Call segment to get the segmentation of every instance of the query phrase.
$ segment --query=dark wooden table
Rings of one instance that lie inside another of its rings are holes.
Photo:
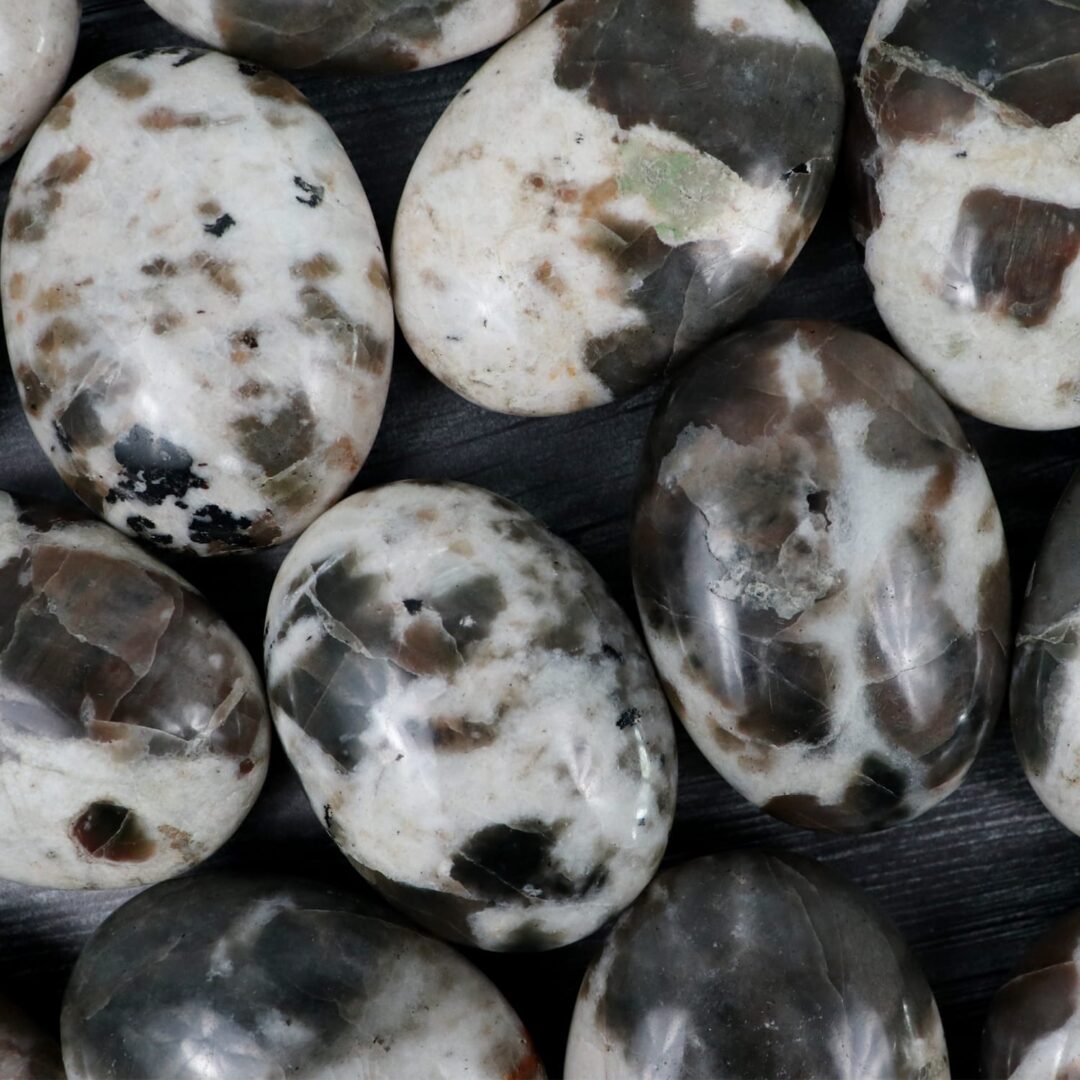
[[[771,820],[731,791],[681,733],[678,815],[667,858],[673,862],[735,846],[780,845],[820,858],[862,886],[893,917],[924,964],[944,1016],[955,1077],[977,1076],[978,1044],[987,1001],[1034,935],[1080,900],[1080,842],[1045,813],[1023,778],[1004,716],[993,739],[961,789],[936,810],[913,823],[871,837],[843,838],[806,833]],[[406,477],[455,478],[485,486],[523,504],[585,553],[603,573],[621,602],[632,610],[627,550],[628,523],[640,447],[658,392],[655,388],[623,403],[562,419],[526,420],[487,413],[457,398],[424,371],[399,339],[388,411],[377,444],[358,481],[364,487]],[[295,80],[330,121],[353,159],[387,244],[399,196],[414,157],[446,104],[479,64],[472,59],[434,71],[376,80],[306,77]],[[54,1026],[66,978],[87,935],[131,893],[69,893],[0,884],[0,989],[15,994],[46,1023]],[[1078,435],[1016,433],[962,418],[970,437],[982,455],[1004,516],[1018,602],[1051,511],[1072,470]],[[235,838],[211,861],[211,865],[274,868],[361,887],[311,811],[279,746],[263,797]],[[753,318],[797,316],[835,319],[884,337],[846,220],[844,187],[838,185],[814,236],[789,276]],[[582,972],[601,942],[599,938],[544,955],[472,955],[514,1003],[536,1040],[552,1077],[560,1075],[565,1037]],[[177,563],[233,624],[257,657],[266,599],[281,552],[255,556]],[[84,0],[82,36],[72,80],[118,54],[182,39],[139,0]],[[22,494],[74,502],[30,434],[4,354],[0,383],[0,487]],[[875,0],[810,0],[809,6],[831,37],[849,79]],[[0,167],[0,191],[6,196],[17,162]]]

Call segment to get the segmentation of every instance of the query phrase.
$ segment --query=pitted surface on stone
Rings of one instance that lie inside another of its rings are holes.
[[[294,536],[347,488],[365,458],[379,427],[389,379],[394,324],[385,265],[367,199],[347,157],[328,126],[288,82],[245,63],[196,49],[165,49],[123,57],[96,69],[69,92],[51,114],[25,154],[9,203],[0,268],[6,328],[14,372],[33,431],[75,493],[114,526],[161,546],[207,554],[266,546]]]
[[[399,209],[393,252],[396,302],[403,331],[420,359],[453,390],[487,408],[522,414],[564,413],[599,405],[639,389],[755,306],[790,266],[817,220],[831,179],[844,99],[837,63],[827,38],[801,4],[787,0],[667,0],[566,0],[506,46],[481,69],[443,116],[414,166]]]
[[[749,851],[695,860],[659,877],[617,925],[583,983],[574,1014],[564,1073],[568,1080],[612,1080],[632,1076],[661,1076],[692,1080],[800,1080],[831,1077],[865,1080],[947,1080],[949,1072],[944,1035],[934,999],[921,971],[899,935],[863,895],[809,859]]]
[[[983,469],[944,402],[900,356],[872,339],[830,323],[774,323],[734,336],[696,360],[662,400],[650,435],[633,539],[635,586],[650,648],[675,708],[705,755],[736,789],[777,816],[803,826],[845,831],[878,828],[915,817],[957,787],[987,736],[1003,696],[1009,604],[1007,564],[1001,522]]]
[[[288,879],[212,874],[159,885],[124,905],[97,931],[80,958],[67,991],[62,1017],[64,1060],[71,1080],[138,1080],[150,1076],[205,1080],[300,1076],[313,1080],[429,1078],[433,1080],[543,1080],[544,1071],[518,1018],[493,984],[450,948],[388,919],[383,909],[359,897]]]
[[[856,192],[856,228],[866,245],[866,264],[881,315],[903,350],[952,402],[984,419],[1018,428],[1053,429],[1080,425],[1080,368],[1072,345],[1080,298],[1075,265],[1080,249],[1080,182],[1074,165],[1080,145],[1080,9],[1055,0],[882,0],[864,45],[848,146]]]
[[[0,493],[0,839],[0,877],[51,888],[122,887],[152,882],[182,872],[213,853],[237,828],[257,796],[267,769],[269,722],[259,676],[243,646],[197,592],[165,566],[104,525],[48,508],[22,505]]]
[[[458,484],[401,483],[354,496],[320,519],[290,553],[274,586],[267,626],[267,676],[278,730],[320,820],[357,869],[393,901],[442,935],[494,949],[550,948],[582,938],[632,901],[655,871],[667,842],[675,795],[674,739],[669,715],[648,659],[629,622],[586,561],[521,509],[485,491]]]
[[[7,998],[0,998],[0,1075],[6,1080],[63,1080],[64,1076],[59,1047],[54,1040],[41,1031],[22,1010]]]

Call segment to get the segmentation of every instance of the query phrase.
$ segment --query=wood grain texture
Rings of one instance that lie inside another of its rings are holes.
[[[682,734],[678,815],[668,858],[677,861],[730,847],[761,844],[784,847],[821,858],[865,888],[894,919],[924,963],[945,1019],[956,1077],[975,1077],[979,1035],[988,999],[1035,934],[1080,900],[1080,844],[1042,809],[1023,778],[1003,717],[994,739],[959,792],[921,820],[879,835],[851,839],[804,833],[769,819],[729,790]],[[358,482],[363,487],[406,477],[454,478],[484,485],[523,504],[584,552],[602,572],[625,607],[632,607],[627,550],[628,521],[642,440],[658,391],[654,388],[620,404],[569,417],[529,421],[486,413],[460,400],[427,375],[399,340],[389,406],[377,445]],[[395,208],[412,161],[443,108],[479,63],[475,59],[428,72],[375,80],[311,77],[296,80],[340,135],[367,189],[385,242],[389,241]],[[0,989],[12,992],[45,1022],[53,1024],[67,974],[89,932],[129,894],[71,894],[0,884]],[[1018,600],[1047,521],[1073,467],[1078,435],[1011,432],[961,418],[986,464],[1004,515]],[[323,833],[279,747],[265,793],[250,818],[212,864],[288,870],[359,888],[359,880]],[[751,321],[790,315],[836,319],[888,339],[877,317],[845,216],[845,193],[839,185],[814,236],[792,272]],[[560,1075],[564,1040],[580,977],[600,938],[551,954],[536,956],[473,956],[521,1011],[553,1076]],[[240,632],[257,656],[266,597],[281,553],[178,564]],[[84,0],[83,34],[72,78],[125,51],[184,40],[138,0]],[[29,433],[5,356],[0,371],[0,487],[25,495],[73,502]],[[849,80],[874,0],[810,0],[810,7],[832,38]],[[6,195],[17,161],[0,168],[0,191]]]

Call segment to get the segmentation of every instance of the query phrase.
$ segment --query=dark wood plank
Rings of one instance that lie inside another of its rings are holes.
[[[980,1026],[988,999],[1034,934],[1080,899],[1080,843],[1044,813],[1022,776],[1004,720],[964,787],[935,812],[917,822],[879,835],[848,839],[807,834],[772,821],[734,795],[682,736],[679,804],[669,861],[751,843],[783,846],[822,858],[865,888],[896,921],[925,964],[945,1018],[956,1077],[975,1076]],[[484,485],[522,503],[586,552],[627,607],[631,603],[626,542],[639,450],[657,394],[655,388],[619,405],[572,417],[526,421],[486,413],[456,398],[423,371],[400,341],[389,406],[379,441],[359,481],[361,487],[403,477],[453,477]],[[385,241],[389,239],[397,200],[416,153],[446,103],[477,66],[475,59],[432,72],[369,81],[311,77],[296,80],[338,131],[367,189]],[[17,994],[47,1023],[53,1023],[67,974],[86,936],[127,894],[64,893],[0,884],[0,986]],[[966,419],[963,424],[984,458],[1005,517],[1017,595],[1022,591],[1046,522],[1074,464],[1077,435],[1009,432]],[[753,319],[793,315],[833,318],[884,336],[845,219],[845,193],[838,186],[817,231],[791,274]],[[278,747],[265,796],[233,841],[213,861],[213,865],[274,868],[359,885],[311,813]],[[533,1032],[552,1075],[560,1074],[565,1035],[581,973],[599,943],[593,940],[549,955],[474,957],[508,994]],[[263,610],[280,554],[179,564],[241,633],[257,656]],[[138,0],[85,0],[83,35],[72,78],[123,52],[181,39]],[[25,425],[5,355],[0,372],[0,488],[72,502]],[[811,0],[810,6],[831,36],[850,77],[874,0]],[[0,168],[0,191],[6,196],[16,162]]]

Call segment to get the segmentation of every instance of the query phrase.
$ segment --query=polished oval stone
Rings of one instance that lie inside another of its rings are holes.
[[[158,885],[125,904],[94,934],[77,963],[65,996],[61,1025],[64,1060],[70,1080],[137,1080],[166,1076],[176,1080],[214,1080],[293,1076],[311,1080],[398,1080],[411,1079],[543,1080],[544,1072],[519,1019],[492,983],[448,946],[394,923],[368,901],[318,885],[265,876],[244,877],[215,874]]]
[[[13,1002],[6,998],[0,998],[0,1076],[7,1080],[63,1080],[64,1076],[59,1047],[53,1039],[48,1036]]]
[[[990,1006],[983,1042],[984,1074],[989,1080],[1066,1080],[1080,1073],[1080,911],[1074,911],[1054,924],[1029,950],[1010,980],[997,992]]]
[[[212,854],[232,835],[258,796],[266,772],[270,742],[269,720],[259,675],[247,651],[225,623],[181,577],[105,525],[57,509],[19,503],[0,492],[0,793],[0,878],[54,888],[113,888],[145,884],[179,874]]]
[[[831,178],[841,124],[843,91],[835,55],[824,33],[798,0],[565,0],[494,56],[463,90],[436,127],[414,166],[399,208],[392,258],[398,316],[405,336],[422,362],[454,391],[489,409],[530,415],[566,413],[602,404],[637,390],[754,307],[786,271],[817,221]]]
[[[1054,817],[1073,832],[1080,834],[1080,626],[1080,579],[1077,572],[1077,552],[1080,548],[1080,472],[1074,476],[1052,518],[1028,587],[1015,647],[1010,692],[1010,715],[1015,743],[1028,778],[1037,795]]]
[[[138,53],[109,62],[84,78],[54,109],[23,157],[7,211],[0,278],[11,361],[33,431],[75,493],[112,525],[162,546],[204,554],[269,545],[292,537],[342,494],[358,471],[379,428],[389,377],[394,322],[383,257],[367,200],[347,156],[328,126],[291,85],[259,69],[217,54],[183,48]]]
[[[860,892],[812,860],[788,854],[745,851],[694,860],[659,877],[618,924],[584,980],[574,1013],[564,1073],[566,1080],[621,1080],[648,1076],[670,1080],[949,1080],[947,1050],[936,1004],[920,968],[895,929]]]
[[[959,785],[990,730],[1004,694],[1010,602],[1008,568],[1001,522],[984,470],[949,409],[923,378],[894,351],[864,335],[826,322],[777,322],[736,335],[700,356],[662,399],[650,433],[633,537],[633,575],[647,639],[673,705],[706,757],[739,792],[776,816],[799,826],[850,832],[878,828],[916,817]]]
[[[378,74],[426,68],[453,61],[498,44],[535,18],[550,0],[274,0],[147,0],[149,6],[184,32],[212,46],[277,67],[342,72],[352,74]]]
[[[0,163],[20,149],[46,114],[58,96],[67,77],[76,49],[80,18],[80,0],[4,0],[0,7]]]
[[[856,192],[856,229],[866,246],[866,265],[880,314],[903,350],[953,403],[987,421],[1027,430],[1080,426],[1080,377],[1074,357],[1075,326],[1080,315],[1080,279],[1074,266],[1080,247],[1080,181],[1075,164],[1080,148],[1080,14],[1074,4],[1044,0],[881,0],[864,45],[849,148]]]
[[[281,569],[272,593],[267,623],[266,660],[272,707],[279,734],[321,822],[359,872],[393,902],[442,936],[490,949],[548,949],[583,938],[631,902],[654,874],[664,850],[675,804],[675,751],[671,719],[651,666],[630,623],[586,560],[522,509],[488,492],[462,484],[403,482],[353,496],[320,519],[298,542]]]

